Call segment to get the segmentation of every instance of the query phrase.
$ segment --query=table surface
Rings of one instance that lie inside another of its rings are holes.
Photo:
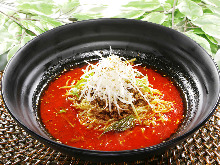
[[[85,162],[81,160],[63,154],[48,147],[36,140],[30,135],[25,132],[22,128],[18,126],[10,115],[7,111],[4,105],[0,91],[0,164],[88,164],[98,164],[100,165],[104,163],[99,163]],[[202,128],[195,132],[194,135],[175,147],[158,156],[153,156],[145,160],[145,162],[136,161],[132,164],[195,164],[220,164],[220,107],[219,105],[215,112]],[[0,72],[0,81],[2,76],[2,72]],[[124,162],[121,164],[129,164]]]

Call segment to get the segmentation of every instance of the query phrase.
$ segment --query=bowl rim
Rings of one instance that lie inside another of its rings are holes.
[[[177,142],[185,140],[185,138],[189,137],[191,135],[196,131],[209,120],[209,119],[213,114],[218,106],[220,101],[220,89],[218,92],[218,97],[216,100],[215,104],[209,114],[207,114],[206,118],[200,122],[192,129],[182,135],[166,141],[152,146],[129,150],[115,151],[108,151],[92,150],[74,147],[63,144],[50,139],[48,139],[36,133],[30,129],[21,121],[13,115],[12,111],[10,109],[7,104],[7,99],[6,101],[5,94],[6,92],[4,88],[4,84],[5,78],[7,75],[8,67],[9,69],[11,64],[17,57],[18,59],[18,54],[26,47],[31,43],[36,41],[46,34],[55,32],[68,26],[76,26],[91,23],[102,21],[118,21],[135,22],[145,24],[150,24],[157,27],[168,30],[168,31],[183,35],[192,41],[198,46],[203,49],[209,57],[213,62],[218,73],[219,79],[220,81],[220,71],[216,63],[211,55],[207,53],[207,51],[196,42],[189,37],[173,29],[157,24],[145,21],[132,19],[120,18],[100,18],[98,19],[94,19],[78,21],[77,22],[65,24],[47,31],[37,36],[28,42],[16,52],[13,56],[8,62],[4,70],[1,83],[2,89],[1,88],[2,98],[6,108],[10,114],[19,125],[26,131],[38,140],[42,142],[50,143],[54,146],[60,146],[68,150],[73,150],[81,152],[81,151],[86,152],[92,155],[97,154],[101,156],[112,156],[120,154],[122,157],[124,153],[125,155],[129,153],[134,154],[138,152],[142,152],[146,154],[146,152],[150,152],[157,149],[161,147],[166,147],[176,145]]]

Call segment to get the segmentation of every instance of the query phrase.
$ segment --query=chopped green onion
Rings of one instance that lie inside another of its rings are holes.
[[[64,113],[66,113],[66,110],[64,109],[60,109],[59,113],[58,111],[59,114]]]

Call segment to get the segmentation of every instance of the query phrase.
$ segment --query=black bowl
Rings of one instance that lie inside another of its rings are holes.
[[[135,20],[117,19],[99,19],[79,22],[62,26],[49,31],[37,37],[28,43],[16,53],[10,61],[5,69],[2,81],[2,91],[3,97],[6,107],[17,123],[35,138],[48,146],[53,148],[61,152],[84,160],[88,160],[96,162],[110,162],[142,160],[151,155],[160,153],[175,145],[191,135],[203,125],[214,112],[218,104],[220,88],[219,82],[220,82],[219,72],[216,65],[206,51],[191,39],[176,31],[159,25]],[[94,151],[71,147],[52,140],[40,126],[36,114],[36,101],[45,85],[65,68],[72,67],[76,64],[81,62],[85,59],[89,60],[97,58],[93,51],[99,50],[108,55],[110,49],[110,45],[114,53],[129,58],[136,57],[139,61],[164,72],[172,78],[180,88],[186,101],[186,117],[177,133],[165,142],[154,146],[132,150],[112,152]]]

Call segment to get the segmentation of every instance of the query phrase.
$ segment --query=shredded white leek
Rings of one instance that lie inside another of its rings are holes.
[[[138,117],[137,113],[134,107],[133,102],[135,99],[132,92],[129,92],[133,89],[138,91],[144,98],[148,103],[151,106],[148,100],[141,91],[137,85],[137,77],[144,76],[143,74],[136,69],[133,68],[133,66],[121,57],[114,55],[110,55],[109,57],[105,58],[101,56],[101,59],[98,64],[94,65],[89,63],[87,67],[84,71],[84,75],[80,78],[85,80],[81,92],[79,99],[85,98],[88,101],[92,101],[98,98],[105,101],[109,111],[113,111],[111,109],[112,102],[116,106],[119,114],[121,108],[118,103],[118,101],[126,104],[130,104],[133,108],[134,113]],[[145,77],[145,81],[149,82],[148,81]]]

